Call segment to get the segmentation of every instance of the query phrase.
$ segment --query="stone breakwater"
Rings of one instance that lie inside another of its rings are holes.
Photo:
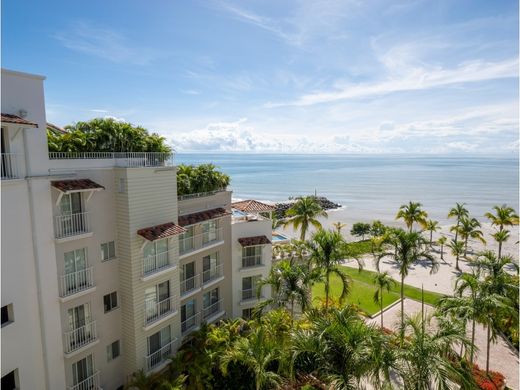
[[[274,206],[276,207],[275,214],[276,218],[280,219],[285,218],[285,214],[288,209],[292,206],[293,202],[291,199],[291,201],[282,203],[276,203]],[[339,204],[335,203],[324,197],[316,197],[317,200],[323,210],[328,210],[337,209],[343,206]]]

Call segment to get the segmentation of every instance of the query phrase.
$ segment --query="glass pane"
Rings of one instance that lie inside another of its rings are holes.
[[[157,351],[161,348],[160,343],[160,332],[157,332],[148,338],[148,353],[149,355],[154,353]]]
[[[166,299],[170,296],[169,281],[166,281],[158,285],[159,301],[162,301]]]
[[[116,242],[112,241],[108,243],[109,250],[108,252],[109,258],[114,258],[115,256],[115,243]]]
[[[144,248],[144,257],[154,256],[155,254],[155,246],[153,242],[149,242],[151,243],[147,243]]]
[[[156,253],[160,253],[167,252],[168,248],[168,241],[169,240],[166,239],[162,240],[156,241]]]
[[[72,273],[76,271],[75,262],[75,256],[74,251],[70,251],[72,252],[67,252],[64,254],[65,268],[65,274],[67,274]]]
[[[106,260],[109,258],[108,247],[108,246],[105,242],[105,244],[101,244],[101,246],[102,260]]]
[[[70,215],[72,212],[71,208],[71,204],[70,195],[63,195],[63,196],[60,202],[60,209],[62,214]]]
[[[251,277],[247,277],[242,279],[242,289],[244,290],[248,290],[252,288],[252,282]]]
[[[71,195],[71,210],[73,214],[82,212],[81,201],[81,193],[74,193],[72,194]]]
[[[171,337],[170,326],[168,326],[160,330],[161,336],[161,346],[163,347],[171,342]]]
[[[86,269],[86,252],[85,248],[81,248],[83,249],[76,250],[75,253],[76,267],[76,271],[78,271]]]

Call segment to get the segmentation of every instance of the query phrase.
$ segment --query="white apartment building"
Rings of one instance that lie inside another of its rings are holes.
[[[176,170],[170,155],[158,153],[88,153],[78,154],[48,153],[43,83],[44,77],[2,70],[1,238],[2,284],[1,372],[3,389],[117,389],[126,384],[131,374],[140,369],[149,372],[161,370],[184,339],[203,322],[215,322],[221,319],[245,314],[239,308],[249,308],[238,298],[244,288],[243,278],[261,274],[243,270],[234,263],[249,253],[238,251],[239,239],[263,235],[270,240],[270,220],[259,217],[256,222],[231,222],[231,191],[177,197]],[[270,267],[270,243],[262,242],[262,249],[262,276]]]

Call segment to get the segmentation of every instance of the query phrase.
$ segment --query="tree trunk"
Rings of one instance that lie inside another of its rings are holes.
[[[471,338],[470,355],[470,363],[473,364],[474,354],[475,333],[475,327],[476,323],[475,319],[473,319],[472,324],[472,334]]]
[[[456,242],[454,243],[457,243],[458,237],[458,231],[460,223],[460,218],[457,218],[457,223],[455,232],[456,232],[454,241]]]
[[[401,345],[402,346],[404,338],[404,277],[405,276],[401,275],[401,284],[400,288],[401,302]]]
[[[502,245],[502,241],[499,242],[498,251],[498,259],[501,259]]]
[[[468,237],[466,237],[465,240],[464,253],[464,257],[467,257],[467,251]]]
[[[486,374],[489,374],[489,368],[490,352],[490,348],[491,334],[490,336],[491,330],[491,325],[488,325],[487,330],[487,344],[486,363]]]
[[[441,242],[441,260],[444,260],[443,255],[443,245]]]
[[[325,308],[328,309],[329,295],[329,274],[327,271],[326,275],[325,290],[326,299]]]
[[[459,253],[457,253],[456,256],[456,269],[460,271],[459,264]]]
[[[380,310],[381,316],[381,328],[382,330],[384,326],[383,317],[383,292],[381,288],[381,305],[380,303],[381,312]]]
[[[432,246],[433,234],[433,230],[431,230],[430,233],[430,247]]]
[[[291,327],[292,327],[294,319],[294,298],[292,298],[291,301]]]

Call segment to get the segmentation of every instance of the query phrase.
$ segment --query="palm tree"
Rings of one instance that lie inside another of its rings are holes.
[[[341,233],[341,229],[347,226],[346,224],[339,221],[334,223],[333,224],[334,228],[336,229],[338,233]]]
[[[503,243],[507,241],[508,240],[510,236],[510,232],[507,230],[500,230],[492,234],[492,236],[498,244],[498,258],[501,258],[502,253],[502,249]]]
[[[448,214],[448,218],[452,218],[455,217],[456,219],[456,224],[454,228],[455,234],[455,242],[459,241],[458,240],[458,229],[460,225],[460,222],[462,218],[466,218],[470,215],[469,214],[468,210],[464,207],[465,203],[456,203],[456,206],[451,209]]]
[[[340,296],[340,301],[343,301],[348,295],[350,288],[351,279],[345,272],[341,270],[340,265],[344,258],[348,257],[348,248],[342,235],[336,231],[319,229],[319,231],[313,234],[308,244],[310,259],[319,273],[319,279],[324,282],[325,290],[325,308],[328,308],[330,292],[330,276],[334,274],[338,276],[342,285],[342,292]],[[357,259],[360,270],[363,264]]]
[[[442,260],[444,260],[443,256],[444,254],[444,245],[445,245],[447,241],[447,237],[443,235],[437,240],[440,246],[441,261]]]
[[[467,250],[468,242],[469,238],[476,239],[480,241],[485,244],[486,242],[483,236],[483,232],[477,228],[482,226],[477,219],[468,217],[461,219],[458,231],[460,235],[464,240],[464,257],[467,257]]]
[[[376,284],[377,288],[373,298],[375,303],[380,303],[381,326],[382,330],[384,326],[383,317],[383,290],[390,291],[391,286],[396,282],[390,277],[387,271],[382,273],[377,273],[374,278],[374,284]]]
[[[460,256],[463,254],[464,250],[464,244],[461,242],[453,240],[451,240],[451,242],[447,245],[451,248],[452,256],[453,254],[456,258],[456,268],[459,272],[460,271],[459,262]]]
[[[416,262],[425,260],[431,263],[431,273],[437,272],[439,265],[435,258],[429,252],[426,248],[427,243],[420,233],[416,232],[407,232],[403,230],[396,230],[390,240],[390,244],[394,247],[394,251],[381,253],[376,260],[376,267],[379,273],[379,262],[385,257],[390,257],[395,261],[399,268],[399,273],[401,277],[400,293],[401,299],[401,340],[404,336],[404,281],[409,272],[410,267]]]
[[[306,196],[298,199],[286,212],[288,219],[285,223],[285,225],[292,225],[296,229],[300,229],[300,239],[305,240],[306,233],[311,225],[317,229],[321,229],[321,223],[316,219],[319,217],[327,217],[327,213],[322,208],[317,200],[315,196]]]
[[[519,217],[516,213],[514,209],[505,205],[500,206],[494,206],[495,214],[488,212],[485,215],[491,222],[493,226],[498,226],[500,231],[504,230],[504,226],[511,226],[519,224]]]
[[[431,248],[433,241],[433,233],[439,230],[440,229],[438,221],[435,221],[430,219],[426,222],[425,229],[426,230],[430,232],[430,240],[429,244]]]
[[[263,327],[255,327],[248,336],[239,338],[232,344],[231,348],[226,349],[220,360],[220,368],[225,376],[227,375],[228,367],[231,362],[238,363],[252,373],[254,377],[256,390],[264,388],[278,385],[282,378],[279,374],[271,370],[272,366],[279,362],[281,355],[280,347],[277,343],[277,340],[272,339]]]
[[[413,224],[417,223],[424,228],[426,225],[426,219],[428,216],[427,212],[422,209],[422,204],[418,202],[414,202],[410,201],[407,205],[402,205],[399,210],[397,214],[396,219],[403,219],[410,232],[412,232]]]
[[[474,382],[470,371],[467,366],[454,364],[451,357],[456,356],[455,347],[460,344],[467,345],[469,341],[465,335],[465,330],[461,323],[454,321],[446,321],[441,318],[435,318],[435,326],[433,326],[433,316],[417,313],[412,316],[407,316],[403,326],[406,332],[407,336],[398,352],[400,362],[402,367],[401,372],[405,389],[428,390],[432,389],[432,384],[438,389],[451,389],[453,380],[466,388],[474,388]]]

